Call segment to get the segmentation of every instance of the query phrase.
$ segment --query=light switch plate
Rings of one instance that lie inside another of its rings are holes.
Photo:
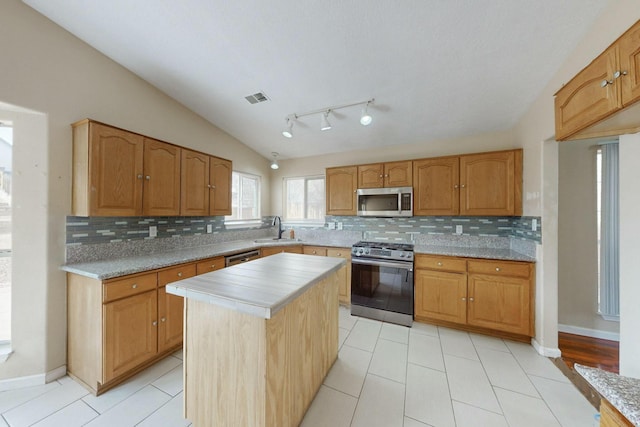
[[[337,225],[337,230],[343,230],[343,224],[342,222],[338,222]]]
[[[531,225],[532,227],[532,231],[537,231],[537,220],[538,219],[534,218],[533,217]]]
[[[331,230],[335,229],[335,222],[330,222],[326,225],[328,225],[328,229]]]
[[[212,224],[207,224],[206,227],[206,231],[208,234],[212,233]]]
[[[456,234],[461,235],[463,232],[463,226],[461,225],[456,225]]]
[[[153,238],[157,237],[157,226],[149,226],[149,237]]]

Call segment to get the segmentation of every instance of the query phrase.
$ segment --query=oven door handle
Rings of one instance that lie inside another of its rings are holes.
[[[408,270],[410,272],[414,271],[413,270],[413,264],[409,263],[397,263],[385,261],[371,260],[365,260],[356,258],[352,258],[352,264],[368,265],[375,266],[397,268]]]

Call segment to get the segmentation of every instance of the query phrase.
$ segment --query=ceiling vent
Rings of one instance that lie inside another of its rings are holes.
[[[269,100],[267,96],[263,93],[259,92],[252,95],[246,96],[245,98],[250,104],[254,104],[264,102]]]

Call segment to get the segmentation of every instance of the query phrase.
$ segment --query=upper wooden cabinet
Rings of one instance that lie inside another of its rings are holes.
[[[414,188],[414,215],[518,216],[522,214],[522,150],[503,151],[460,156],[418,160],[413,162]]]
[[[640,92],[640,20],[556,93],[555,104],[556,140],[562,140],[588,138],[639,132],[640,128]]]
[[[143,200],[143,215],[156,216],[178,216],[180,211],[181,148],[173,145],[151,139],[144,138],[144,177]]]
[[[356,215],[356,193],[358,181],[358,166],[352,166],[348,167],[326,168],[326,215]]]
[[[73,124],[73,169],[72,214],[80,216],[128,216],[231,215],[231,184],[232,162],[143,136],[87,119]]]
[[[215,157],[210,157],[209,180],[210,189],[209,206],[209,215],[232,215],[231,193],[232,175],[232,163],[231,161]]]
[[[144,137],[91,121],[85,120],[73,125],[73,167],[72,214],[82,216],[131,216],[142,215],[143,168]]]
[[[376,163],[378,164],[361,165],[357,167],[358,171],[358,179],[357,188],[372,188],[395,187],[401,187],[412,186],[412,161],[398,161],[400,162]]]

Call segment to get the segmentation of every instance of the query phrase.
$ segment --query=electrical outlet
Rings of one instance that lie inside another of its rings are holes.
[[[330,222],[326,225],[328,225],[328,229],[330,230],[334,230],[335,228],[335,222]]]
[[[532,229],[532,231],[537,231],[537,220],[538,219],[534,218],[533,217],[531,225]]]
[[[208,234],[212,233],[213,226],[211,225],[213,224],[207,224],[206,227],[206,231]]]
[[[463,232],[463,226],[461,225],[456,225],[456,234],[461,235]]]
[[[149,236],[150,238],[154,238],[157,237],[157,226],[149,226]]]
[[[337,225],[337,230],[343,230],[343,224],[342,222],[338,222]]]

